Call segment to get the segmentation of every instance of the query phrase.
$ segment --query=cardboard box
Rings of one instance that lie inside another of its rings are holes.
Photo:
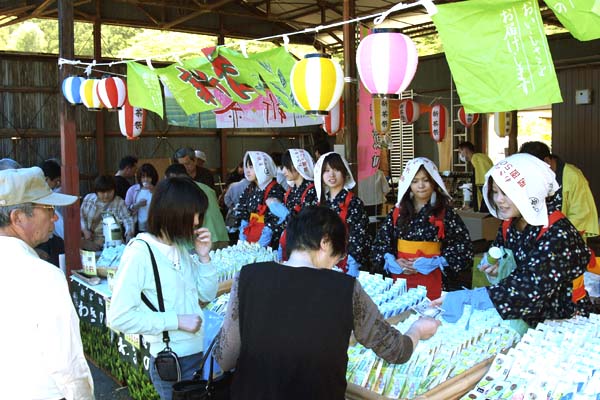
[[[501,221],[487,213],[483,213],[461,210],[456,211],[465,224],[469,232],[472,241],[484,239],[485,240],[491,241],[496,238]]]

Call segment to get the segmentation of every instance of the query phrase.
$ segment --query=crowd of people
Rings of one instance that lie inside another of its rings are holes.
[[[407,280],[407,288],[426,285],[428,296],[444,309],[443,319],[452,323],[460,318],[467,303],[473,309],[495,308],[502,318],[513,320],[517,330],[532,326],[546,319],[588,315],[592,305],[583,285],[583,272],[595,269],[594,258],[584,239],[598,234],[598,218],[587,182],[578,169],[551,155],[548,148],[527,142],[519,152],[490,167],[477,179],[482,201],[492,215],[503,221],[491,246],[502,248],[503,257],[494,262],[484,255],[478,268],[486,274],[492,285],[471,290],[462,287],[472,272],[474,253],[468,230],[450,204],[451,198],[434,162],[421,156],[407,162],[398,183],[398,199],[373,238],[368,231],[368,216],[362,199],[353,192],[356,182],[344,156],[321,148],[316,159],[305,149],[287,149],[277,162],[266,152],[249,150],[227,180],[227,189],[217,197],[211,173],[202,165],[206,154],[185,147],[176,151],[163,179],[152,164],[137,165],[137,157],[124,157],[115,176],[105,174],[95,179],[93,189],[81,202],[81,248],[97,251],[104,247],[102,220],[108,212],[122,227],[123,240],[127,245],[122,256],[107,317],[109,325],[123,332],[143,335],[151,346],[150,377],[161,398],[170,400],[174,381],[193,377],[205,350],[202,304],[213,300],[217,292],[217,273],[209,254],[210,250],[229,245],[236,229],[240,239],[277,250],[278,261],[246,265],[234,278],[226,316],[215,347],[215,357],[224,370],[236,368],[230,398],[291,398],[344,399],[347,346],[350,335],[390,363],[406,363],[418,342],[434,335],[440,322],[423,316],[403,335],[387,323],[356,278],[361,269]],[[7,326],[22,326],[23,310],[33,316],[24,330],[29,348],[8,347],[9,357],[29,367],[26,383],[19,367],[8,370],[10,385],[0,389],[0,393],[15,394],[10,390],[25,390],[29,399],[92,399],[93,384],[81,347],[78,322],[63,275],[39,256],[51,238],[62,234],[59,209],[76,201],[76,197],[60,193],[60,164],[52,160],[28,169],[0,159],[7,169],[0,171],[0,248],[31,275],[42,276],[33,297],[11,285],[23,271],[5,269],[0,291],[0,305],[15,301],[23,307],[5,312]],[[164,356],[173,351],[178,357],[175,379],[165,371]],[[462,145],[466,159],[476,164],[471,146]]]

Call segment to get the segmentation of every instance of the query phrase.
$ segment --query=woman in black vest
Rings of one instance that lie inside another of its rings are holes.
[[[403,363],[408,360],[419,340],[429,338],[436,332],[439,322],[430,318],[418,319],[404,335],[389,325],[356,279],[331,269],[346,253],[346,228],[336,212],[326,207],[305,207],[287,226],[287,251],[289,258],[284,264],[268,262],[247,265],[235,276],[225,321],[214,354],[223,370],[236,368],[231,389],[231,399],[312,399],[343,400],[346,387],[347,349],[352,330],[358,342],[371,349],[379,356],[392,363]]]

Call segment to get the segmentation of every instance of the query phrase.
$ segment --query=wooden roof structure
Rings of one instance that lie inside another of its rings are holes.
[[[369,16],[383,12],[400,2],[393,0],[281,0],[73,0],[74,17],[77,21],[213,35],[234,38],[253,39],[302,31],[306,29],[338,23],[344,20],[344,3],[353,3],[355,17]],[[58,18],[58,0],[2,0],[0,4],[0,27],[24,21],[33,18]],[[413,37],[435,34],[435,27],[423,7],[414,7],[393,13],[384,22],[384,26],[392,26]],[[296,35],[290,40],[295,43],[314,44],[330,53],[342,52],[343,46],[343,28],[339,26],[310,33]],[[540,0],[540,6],[545,23],[560,26],[554,14]],[[435,5],[450,3],[460,0],[434,0]],[[370,18],[363,23],[370,26],[374,23]],[[415,3],[410,0],[403,3]]]

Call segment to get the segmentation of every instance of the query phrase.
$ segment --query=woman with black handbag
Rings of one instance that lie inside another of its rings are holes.
[[[354,277],[332,270],[333,266],[346,255],[347,235],[345,225],[335,211],[325,207],[306,207],[289,221],[287,228],[287,250],[289,257],[285,263],[266,262],[247,265],[235,276],[224,324],[214,351],[215,358],[224,371],[236,367],[231,388],[231,400],[250,399],[304,399],[343,400],[346,387],[347,349],[352,331],[358,341],[389,362],[402,363],[408,360],[419,340],[430,338],[437,330],[440,322],[430,318],[420,318],[404,335],[387,323],[373,302]]]
[[[201,226],[208,203],[206,196],[190,178],[166,178],[157,185],[150,205],[148,219],[148,231],[140,234],[130,242],[123,254],[119,267],[108,316],[108,322],[111,327],[125,333],[142,334],[151,347],[150,377],[161,399],[172,399],[172,385],[178,380],[191,378],[203,359],[203,313],[198,301],[209,302],[215,298],[218,287],[216,267],[211,264],[209,253],[211,246],[211,233]]]

